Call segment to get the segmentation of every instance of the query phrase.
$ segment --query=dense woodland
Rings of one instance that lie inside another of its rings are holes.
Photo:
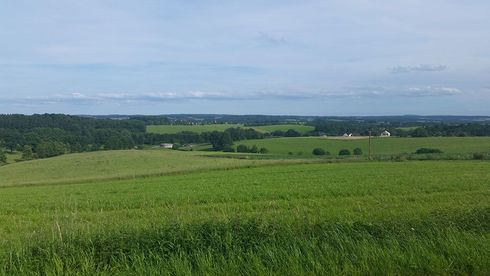
[[[0,115],[0,148],[10,151],[22,151],[24,159],[51,157],[65,153],[117,149],[129,149],[144,145],[158,145],[165,142],[180,145],[203,143],[210,143],[214,150],[229,150],[235,141],[276,137],[295,137],[305,135],[312,136],[325,135],[334,136],[350,133],[363,136],[372,131],[373,135],[377,135],[384,130],[390,131],[393,136],[410,137],[449,136],[490,136],[490,121],[481,121],[480,117],[471,117],[466,119],[458,117],[441,121],[439,116],[432,121],[428,119],[422,120],[418,117],[411,120],[403,117],[329,118],[318,117],[313,120],[309,117],[249,115],[245,116],[227,115],[191,115],[153,116],[107,116],[101,117],[75,116],[56,114],[34,115]],[[275,131],[271,133],[263,133],[250,128],[230,128],[224,131],[218,131],[199,133],[186,131],[174,134],[155,134],[146,132],[146,126],[153,124],[189,124],[218,122],[222,118],[230,119],[229,123],[240,123],[246,125],[282,124],[294,121],[314,126],[315,130],[309,133],[303,134],[291,129],[286,131]],[[4,150],[0,150],[0,164],[5,162]]]

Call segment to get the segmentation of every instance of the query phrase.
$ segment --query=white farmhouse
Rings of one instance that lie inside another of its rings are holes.
[[[381,134],[380,136],[383,137],[390,137],[391,135],[391,133],[386,130],[384,130]]]

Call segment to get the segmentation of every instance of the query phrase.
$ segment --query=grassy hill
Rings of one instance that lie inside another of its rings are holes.
[[[418,149],[423,147],[430,148],[437,148],[446,153],[462,153],[485,152],[490,151],[490,137],[438,137],[416,138],[372,138],[372,148],[373,154],[386,154],[413,153]],[[368,152],[368,139],[329,139],[318,137],[300,137],[298,138],[279,138],[241,141],[234,144],[244,144],[250,146],[255,145],[267,148],[269,153],[276,154],[301,153],[306,156],[311,155],[313,149],[319,147],[324,149],[335,155],[342,149],[347,149],[352,150],[357,147],[361,148],[366,155]]]
[[[295,124],[263,125],[265,126],[245,126],[241,124],[210,124],[208,125],[151,125],[147,126],[147,132],[153,133],[168,134],[173,134],[184,131],[190,131],[200,133],[204,132],[219,131],[223,131],[229,128],[234,128],[238,127],[245,128],[252,128],[258,131],[263,132],[272,132],[278,130],[286,131],[290,129],[293,129],[301,133],[305,133],[314,130],[314,127],[310,126]]]
[[[271,161],[259,161],[205,157],[196,152],[185,152],[169,150],[119,150],[117,151],[102,151],[86,153],[68,154],[52,158],[35,160],[16,163],[0,167],[0,186],[52,183],[90,181],[105,179],[130,178],[141,176],[166,174],[192,171],[255,165],[261,162],[266,163]]]
[[[65,185],[54,185],[2,188],[0,196],[0,274],[141,274],[396,274],[488,274],[490,254],[490,163],[471,161],[426,161],[422,162],[385,162],[291,165],[202,172],[188,174]],[[151,163],[131,157],[127,161],[142,169]],[[99,166],[79,165],[95,169],[108,164],[95,162]],[[167,153],[142,152],[147,154],[165,157]],[[53,169],[66,168],[61,159]],[[125,156],[126,152],[114,153]]]

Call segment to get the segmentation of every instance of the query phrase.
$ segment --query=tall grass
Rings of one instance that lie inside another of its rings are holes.
[[[296,165],[240,169],[97,183],[2,188],[0,192],[0,274],[10,275],[23,274],[108,274],[170,275],[195,274],[371,274],[464,274],[485,275],[489,273],[490,247],[490,163],[483,161],[415,161],[406,163],[388,162]]]

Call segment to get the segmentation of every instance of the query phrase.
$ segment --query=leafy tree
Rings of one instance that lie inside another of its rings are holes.
[[[210,136],[210,142],[213,148],[213,149],[217,151],[222,150],[233,145],[233,142],[229,133],[227,132],[223,132],[213,131]]]
[[[353,154],[359,156],[363,154],[363,153],[362,149],[357,147],[357,149],[356,147],[353,151]]]
[[[340,156],[344,156],[351,155],[351,154],[350,150],[346,149],[342,149],[340,150],[338,155]]]
[[[235,148],[231,146],[225,146],[225,149],[224,147],[223,152],[235,152]]]
[[[259,153],[264,154],[268,153],[268,151],[265,147],[261,147],[263,148],[260,148]]]
[[[3,150],[1,148],[0,150],[0,165],[3,164],[7,163],[6,162],[6,156]]]
[[[285,138],[286,137],[300,137],[301,135],[302,134],[297,131],[293,129],[290,129],[288,130],[284,133]]]
[[[245,153],[250,151],[248,147],[245,145],[241,144],[237,146],[237,152]]]
[[[36,149],[36,152],[39,158],[45,158],[52,157],[64,154],[68,151],[66,145],[60,142],[54,142],[48,141],[50,142],[43,142],[38,145]]]
[[[326,153],[326,151],[324,149],[320,148],[315,148],[314,150],[313,148],[312,154],[315,155],[319,156],[320,155],[325,155]]]
[[[254,145],[250,148],[250,152],[253,153],[258,153],[259,151],[258,147],[255,145]]]
[[[33,159],[33,154],[32,147],[28,145],[26,145],[23,147],[22,156],[22,160],[29,160]]]

